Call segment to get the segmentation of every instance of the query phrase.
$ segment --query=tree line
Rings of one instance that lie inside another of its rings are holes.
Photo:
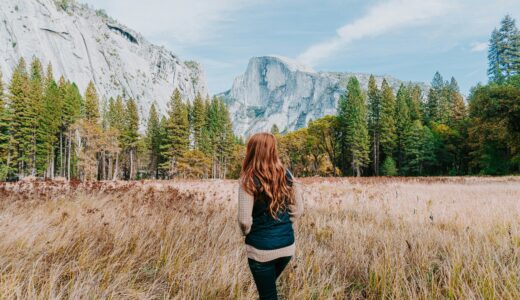
[[[479,174],[500,175],[520,172],[520,34],[513,19],[507,15],[491,35],[488,53],[488,84],[474,86],[465,102],[454,77],[446,81],[437,71],[426,94],[418,85],[403,84],[395,91],[385,79],[378,85],[374,77],[370,77],[366,93],[355,76],[349,79],[345,94],[339,98],[337,113],[309,122],[307,127],[281,135],[276,125],[270,130],[277,136],[282,159],[296,176],[396,176],[422,176]],[[193,101],[183,99],[179,90],[174,90],[169,100],[166,114],[161,116],[155,103],[151,105],[147,120],[140,120],[136,100],[124,95],[101,101],[94,83],[90,81],[83,95],[76,84],[62,77],[55,81],[50,63],[44,72],[40,59],[34,58],[28,67],[22,57],[14,70],[9,83],[5,85],[0,72],[0,180],[23,178],[27,176],[89,180],[200,178],[238,178],[245,149],[244,141],[233,134],[229,111],[220,98],[197,95]]]
[[[22,57],[14,70],[9,84],[5,88],[0,72],[0,180],[23,178],[29,176],[48,178],[62,177],[68,179],[92,180],[189,177],[198,178],[226,178],[236,173],[236,145],[241,141],[234,136],[227,108],[221,99],[198,96],[191,103],[183,99],[178,89],[174,90],[168,104],[167,115],[160,117],[155,103],[151,105],[145,133],[140,133],[141,122],[136,101],[123,95],[101,102],[94,83],[90,81],[83,96],[76,85],[62,77],[57,81],[53,77],[52,65],[48,65],[45,72],[39,59],[34,58],[28,67]]]
[[[297,176],[378,175],[395,176],[458,175],[479,174],[500,175],[520,172],[520,34],[512,18],[508,15],[502,20],[500,28],[493,31],[489,46],[489,84],[483,85],[479,84],[472,89],[466,103],[454,78],[446,82],[438,71],[434,76],[426,96],[418,85],[402,84],[395,92],[385,79],[379,87],[372,75],[369,80],[367,93],[363,91],[358,80],[353,76],[348,82],[346,94],[340,97],[336,116],[327,116],[310,122],[306,127],[279,137],[284,159]],[[278,126],[273,126],[272,132],[278,133]]]

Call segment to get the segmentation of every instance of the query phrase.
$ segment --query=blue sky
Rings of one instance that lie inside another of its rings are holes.
[[[392,75],[400,79],[429,82],[437,69],[447,79],[454,75],[465,95],[477,82],[486,82],[487,56],[487,42],[492,29],[497,26],[504,15],[508,13],[520,21],[520,0],[358,0],[334,0],[322,1],[300,0],[176,0],[172,1],[156,0],[82,0],[94,7],[103,9],[124,24],[140,32],[152,42],[165,46],[185,60],[196,60],[204,66],[210,93],[218,93],[230,88],[235,77],[245,71],[249,58],[254,56],[279,55],[295,59],[307,64],[317,71],[342,71]]]

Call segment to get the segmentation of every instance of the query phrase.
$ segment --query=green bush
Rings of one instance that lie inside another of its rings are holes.
[[[392,157],[387,157],[384,161],[381,170],[382,174],[386,176],[396,176],[398,172],[395,161],[394,161]]]

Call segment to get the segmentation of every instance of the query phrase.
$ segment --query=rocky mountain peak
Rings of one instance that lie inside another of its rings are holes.
[[[123,94],[138,101],[141,117],[145,118],[153,101],[157,102],[160,111],[165,112],[167,102],[174,89],[178,88],[185,99],[192,100],[198,92],[203,95],[208,94],[204,72],[197,62],[185,62],[166,48],[150,43],[140,34],[106,15],[103,11],[90,9],[87,5],[77,4],[73,1],[33,0],[1,0],[0,8],[0,68],[4,75],[4,80],[8,80],[20,57],[30,60],[36,56],[45,65],[52,62],[55,77],[62,76],[77,83],[80,90],[84,91],[89,81],[93,80],[100,95],[105,99],[109,97]]]
[[[259,131],[268,131],[275,123],[281,131],[292,131],[306,126],[309,121],[328,115],[336,113],[339,96],[345,93],[348,79],[353,76],[357,77],[363,88],[367,88],[370,74],[358,73],[318,72],[307,66],[303,65],[288,58],[277,56],[251,57],[245,72],[236,78],[230,90],[219,94],[229,106],[235,133],[241,136],[246,136]],[[375,76],[378,85],[385,79],[396,90],[403,81],[390,76]],[[423,89],[427,89],[427,84],[419,83]]]

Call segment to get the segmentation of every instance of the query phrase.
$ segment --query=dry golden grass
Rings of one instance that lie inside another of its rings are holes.
[[[251,299],[257,296],[247,265],[241,237],[236,221],[236,181],[185,181],[181,182],[115,182],[86,184],[49,182],[26,182],[0,185],[0,297],[8,299],[88,298],[139,299],[187,298],[192,299]],[[520,299],[520,178],[493,178],[388,179],[382,178],[348,179],[303,179],[306,204],[305,213],[298,225],[297,255],[281,277],[279,291],[286,299],[338,299],[361,298],[422,299],[451,298]]]

